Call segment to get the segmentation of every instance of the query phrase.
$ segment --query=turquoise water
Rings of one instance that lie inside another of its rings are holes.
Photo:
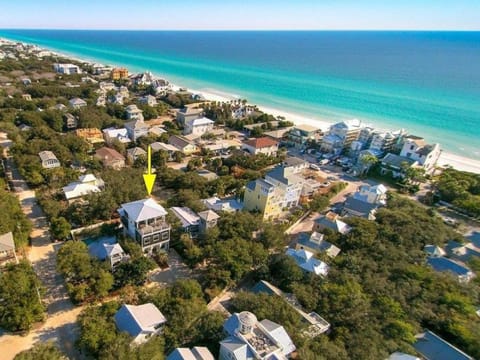
[[[153,31],[75,31],[39,30],[0,30],[0,37],[29,42],[80,57],[105,63],[124,65],[135,71],[149,70],[178,84],[197,89],[215,89],[247,99],[254,103],[330,122],[356,117],[376,127],[390,129],[404,128],[433,142],[438,142],[449,152],[480,159],[480,32],[175,32]]]

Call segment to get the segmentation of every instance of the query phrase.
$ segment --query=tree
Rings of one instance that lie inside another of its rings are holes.
[[[156,266],[152,259],[143,256],[141,257],[135,258],[127,262],[124,262],[118,265],[114,273],[116,286],[117,288],[123,287],[127,285],[134,285],[139,286],[144,284],[147,279],[147,275],[149,271],[153,270]]]
[[[364,174],[368,174],[369,170],[376,164],[378,163],[378,158],[375,156],[371,154],[367,153],[367,154],[362,155],[359,160],[362,167],[361,173]]]
[[[34,323],[43,320],[45,309],[40,298],[42,291],[41,284],[30,264],[25,261],[23,261],[18,264],[11,264],[7,266],[5,271],[0,272],[0,327],[4,328],[10,331],[22,331],[29,330]]]
[[[35,344],[31,349],[27,350],[21,352],[15,356],[14,360],[67,360],[67,358],[52,342],[40,343]]]
[[[185,157],[185,156],[181,151],[177,151],[175,152],[173,157],[175,162],[180,163],[182,162]]]
[[[70,235],[71,227],[70,223],[63,217],[57,217],[59,218],[54,218],[51,220],[50,229],[52,236],[56,239],[65,240]]]

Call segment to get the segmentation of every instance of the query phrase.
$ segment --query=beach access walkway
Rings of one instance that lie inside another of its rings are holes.
[[[33,227],[31,235],[31,246],[27,251],[27,257],[41,281],[45,289],[44,303],[47,307],[46,320],[34,328],[25,336],[8,333],[0,333],[0,352],[2,360],[9,360],[14,358],[16,354],[31,347],[38,342],[54,341],[65,354],[71,358],[83,359],[74,346],[75,341],[78,335],[77,318],[83,307],[74,307],[69,298],[62,278],[56,271],[56,253],[61,245],[51,243],[46,217],[37,203],[35,192],[29,188],[26,182],[20,175],[11,158],[7,157],[7,164],[12,173],[12,187],[20,201],[22,209],[32,223]],[[8,139],[5,133],[0,133],[0,145],[8,155],[8,149],[12,143]]]

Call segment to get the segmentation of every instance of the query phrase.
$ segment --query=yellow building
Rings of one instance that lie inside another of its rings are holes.
[[[128,70],[125,68],[116,68],[112,70],[111,74],[112,80],[116,80],[127,79],[128,77]]]
[[[75,132],[76,136],[83,138],[85,140],[91,144],[102,143],[104,142],[103,134],[99,129],[95,128],[79,128],[81,129],[76,129]]]
[[[279,217],[282,212],[282,202],[285,195],[283,191],[279,188],[262,179],[258,179],[253,181],[252,181],[247,184],[244,196],[244,209],[251,211],[259,211],[263,216],[263,220],[271,220]]]

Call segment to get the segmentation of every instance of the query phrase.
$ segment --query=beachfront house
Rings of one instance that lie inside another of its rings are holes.
[[[435,168],[437,162],[440,156],[441,152],[439,144],[427,144],[424,139],[424,138],[412,135],[404,137],[404,143],[401,151],[400,156],[413,160],[415,162],[414,165],[423,168],[427,174],[431,174]]]
[[[269,156],[276,156],[278,151],[278,142],[268,137],[262,137],[260,138],[256,138],[245,140],[242,144],[241,148],[245,151],[252,155],[263,154]]]
[[[304,149],[309,141],[317,141],[321,138],[322,132],[319,128],[312,126],[304,124],[298,124],[293,127],[289,132],[287,136],[288,138],[288,143],[298,149]]]
[[[52,151],[42,151],[37,155],[39,155],[41,162],[42,167],[48,169],[59,167],[61,166],[60,162]]]
[[[117,80],[128,79],[128,74],[129,76],[128,69],[124,68],[114,68],[111,72],[111,76],[112,80]]]
[[[144,252],[149,254],[163,250],[165,251],[169,249],[170,233],[170,227],[166,220],[167,211],[160,205],[150,198],[122,204],[118,212],[120,215],[125,235],[127,235],[140,244]]]
[[[123,304],[114,317],[115,323],[119,331],[128,333],[133,339],[132,343],[137,344],[142,344],[152,337],[161,333],[167,321],[165,317],[155,305],[150,303],[139,305],[131,305]]]
[[[220,342],[220,349],[219,360],[235,360],[256,359],[260,360],[275,359],[287,359],[297,349],[284,327],[272,321],[265,319],[259,322],[254,314],[246,311],[232,314],[224,323],[223,328],[228,337]]]
[[[327,153],[331,153],[335,155],[339,155],[343,152],[349,150],[353,142],[358,140],[360,135],[361,131],[364,127],[360,121],[356,119],[351,119],[353,120],[344,121],[334,124],[329,128],[329,130],[323,138],[320,145],[322,152]]]

